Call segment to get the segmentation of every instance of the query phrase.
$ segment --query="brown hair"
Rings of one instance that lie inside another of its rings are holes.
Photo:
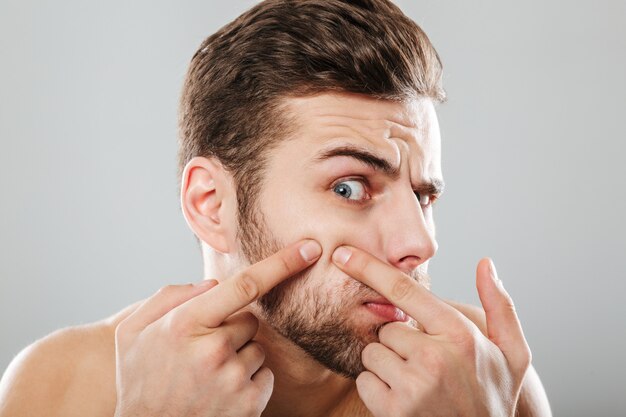
[[[195,156],[216,157],[233,176],[237,189],[238,211],[242,218],[250,215],[262,183],[264,167],[269,149],[287,136],[295,126],[294,121],[286,111],[281,99],[292,96],[303,96],[326,92],[347,92],[364,94],[379,99],[401,101],[419,97],[429,97],[438,102],[445,101],[445,92],[441,85],[442,65],[438,55],[424,32],[396,6],[388,0],[266,0],[256,5],[206,39],[192,58],[182,91],[179,113],[179,139],[178,172],[179,180],[187,162]]]

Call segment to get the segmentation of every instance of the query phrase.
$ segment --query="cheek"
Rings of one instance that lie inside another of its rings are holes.
[[[331,207],[317,206],[311,204],[300,207],[283,208],[275,212],[267,222],[274,225],[271,230],[285,245],[306,238],[313,238],[321,244],[323,251],[321,259],[316,264],[331,264],[331,257],[334,249],[343,244],[352,245],[376,253],[378,248],[376,244],[378,233],[375,222],[367,220],[364,213]]]
[[[321,258],[310,268],[307,278],[291,288],[291,299],[293,304],[305,309],[315,308],[307,294],[312,294],[325,305],[352,307],[350,300],[357,299],[370,291],[357,281],[345,274],[335,266],[331,259],[334,249],[340,245],[346,244],[361,248],[379,256],[383,253],[378,225],[382,223],[375,220],[376,213],[371,213],[366,210],[358,210],[347,208],[338,202],[334,205],[329,203],[327,198],[311,198],[311,193],[307,196],[294,193],[277,192],[273,194],[266,192],[264,211],[269,230],[282,244],[288,244],[304,238],[312,238],[321,243],[323,251]]]
[[[316,283],[327,285],[330,278],[336,286],[346,282],[345,276],[332,264],[331,257],[334,249],[343,244],[348,244],[378,255],[383,253],[380,224],[377,220],[379,213],[364,209],[351,208],[341,201],[333,201],[333,196],[322,192],[313,192],[309,189],[301,190],[285,184],[267,191],[262,195],[262,206],[269,230],[279,242],[285,245],[306,238],[313,238],[321,244],[324,253],[312,269],[313,277],[324,276],[326,281],[315,278]]]
[[[332,261],[332,254],[336,247],[342,244],[346,244],[367,249],[367,239],[359,239],[366,237],[365,233],[354,233],[351,227],[345,230],[339,229],[326,229],[324,223],[318,222],[311,226],[308,233],[304,233],[301,237],[312,237],[321,243],[323,250],[322,257],[310,268],[311,272],[305,286],[308,293],[318,295],[325,305],[344,305],[347,309],[353,296],[368,292],[361,283],[341,271]]]

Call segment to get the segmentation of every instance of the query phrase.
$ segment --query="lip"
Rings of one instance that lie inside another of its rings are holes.
[[[373,301],[369,300],[363,303],[363,306],[370,312],[382,319],[389,322],[392,321],[399,321],[404,322],[408,321],[408,316],[400,309],[392,304],[387,300],[383,298],[378,298]]]

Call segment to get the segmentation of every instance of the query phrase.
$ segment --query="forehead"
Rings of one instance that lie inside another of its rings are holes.
[[[293,138],[298,145],[300,155],[315,152],[338,143],[355,145],[366,148],[387,160],[402,170],[408,169],[416,183],[425,178],[441,178],[440,135],[438,122],[433,102],[429,99],[422,99],[405,102],[394,102],[386,100],[380,100],[361,95],[345,93],[328,93],[307,97],[287,98],[284,103],[287,111],[297,124]],[[294,146],[294,141],[287,139],[287,146]]]

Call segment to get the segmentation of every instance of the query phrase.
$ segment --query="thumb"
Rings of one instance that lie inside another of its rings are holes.
[[[531,361],[531,353],[524,336],[520,322],[516,313],[513,301],[503,286],[502,281],[498,279],[494,264],[490,258],[482,258],[477,266],[476,285],[481,303],[486,314],[487,332],[489,339],[501,349],[510,366],[524,372]]]

